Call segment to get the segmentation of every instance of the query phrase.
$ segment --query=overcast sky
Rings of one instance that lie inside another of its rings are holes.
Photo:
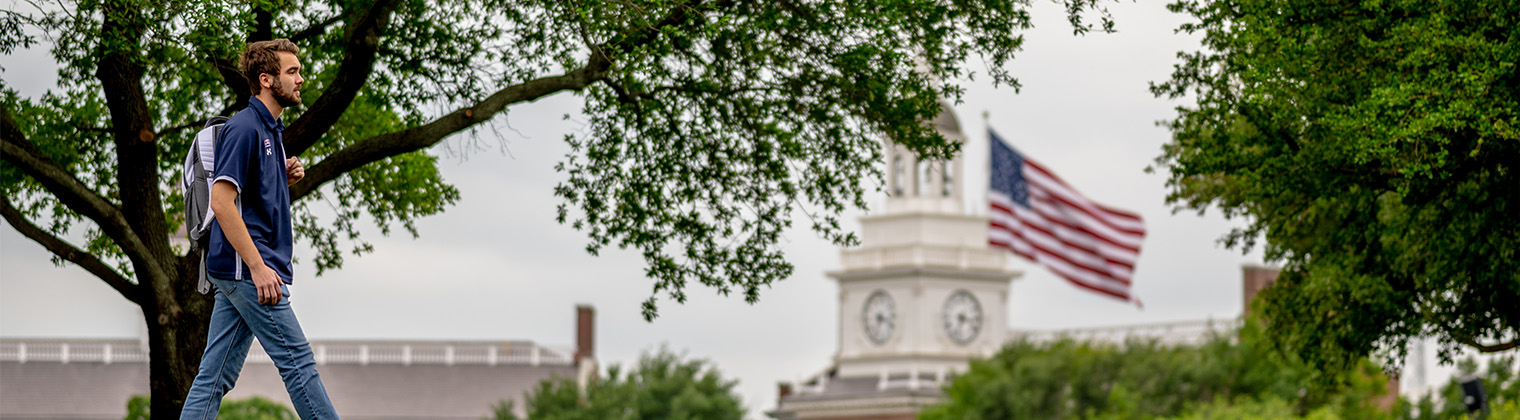
[[[694,284],[685,306],[662,300],[660,319],[646,324],[638,312],[653,283],[643,277],[643,262],[636,253],[610,250],[595,258],[584,253],[584,235],[556,222],[553,186],[563,178],[551,168],[568,150],[562,135],[583,129],[578,97],[562,94],[514,107],[471,140],[458,135],[430,152],[440,156],[444,178],[460,189],[463,199],[444,214],[419,221],[420,240],[403,233],[384,238],[369,230],[375,253],[348,261],[343,269],[317,278],[311,264],[298,264],[292,302],[310,339],[522,339],[563,346],[574,344],[574,305],[584,303],[597,307],[597,354],[604,364],[634,362],[640,352],[664,346],[713,361],[725,375],[735,378],[753,419],[775,406],[776,381],[794,380],[826,368],[837,344],[837,286],[822,273],[839,268],[839,251],[807,230],[805,216],[786,240],[787,255],[796,266],[795,275],[764,292],[754,306]],[[1037,0],[1033,12],[1036,25],[1010,69],[1025,85],[1020,93],[984,80],[962,81],[969,91],[955,108],[969,139],[968,162],[985,162],[987,144],[982,113],[989,113],[991,126],[1029,158],[1042,162],[1091,199],[1143,214],[1149,230],[1135,274],[1134,292],[1145,304],[1145,310],[1073,287],[1041,267],[1016,259],[1010,267],[1025,274],[1011,286],[1008,324],[1018,329],[1055,329],[1174,321],[1233,318],[1240,312],[1240,265],[1261,263],[1259,251],[1247,255],[1217,246],[1217,239],[1239,223],[1188,212],[1173,215],[1165,202],[1165,173],[1145,174],[1170,134],[1154,122],[1171,117],[1178,103],[1152,97],[1146,82],[1166,80],[1178,51],[1198,49],[1197,38],[1172,32],[1186,18],[1166,12],[1163,1],[1109,3],[1119,33],[1073,36],[1059,6]],[[54,268],[43,249],[6,224],[0,231],[0,337],[136,337],[143,330],[137,308],[76,267]],[[29,97],[38,97],[57,80],[52,66],[24,66],[53,61],[43,47],[4,57],[3,82]],[[984,215],[985,167],[967,165],[967,199],[974,212]],[[297,257],[310,262],[310,248],[298,243]],[[472,142],[487,145],[486,150],[460,154]]]

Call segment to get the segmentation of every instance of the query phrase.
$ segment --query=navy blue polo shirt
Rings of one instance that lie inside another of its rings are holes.
[[[229,119],[223,128],[222,137],[215,151],[213,182],[229,182],[238,188],[242,218],[263,261],[287,284],[292,283],[293,236],[290,200],[285,167],[285,153],[282,142],[283,123],[273,117],[264,104],[255,97],[250,97],[248,106]],[[207,272],[214,277],[239,280],[252,277],[249,269],[226,238],[219,223],[215,221],[212,226],[207,257]]]

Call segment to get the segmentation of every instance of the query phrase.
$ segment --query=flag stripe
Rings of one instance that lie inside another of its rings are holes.
[[[1130,300],[1134,270],[1146,232],[1143,220],[1138,214],[1105,206],[1089,201],[1049,170],[1009,149],[994,132],[992,136],[992,180],[989,190],[989,246],[1003,249],[1044,266],[1058,276],[1079,287],[1119,299]]]
[[[1137,219],[1131,219],[1119,216],[1115,213],[1102,211],[1063,185],[1056,184],[1052,185],[1050,180],[1044,179],[1044,175],[1037,171],[1029,171],[1029,178],[1031,186],[1039,186],[1045,188],[1037,189],[1031,188],[1031,196],[1043,192],[1049,192],[1048,196],[1076,211],[1093,218],[1103,226],[1110,229],[1130,235],[1144,235],[1143,222]]]
[[[1115,275],[1097,267],[1093,267],[1090,262],[1082,261],[1076,261],[1076,259],[1088,254],[1064,252],[1058,251],[1047,245],[1043,245],[1036,241],[1030,241],[1031,246],[1038,251],[1037,256],[1049,258],[1039,258],[1039,262],[1049,265],[1053,262],[1058,262],[1066,265],[1071,273],[1080,274],[1094,282],[1115,282],[1127,287],[1130,283],[1129,278]]]
[[[1097,252],[1106,258],[1133,268],[1134,257],[1138,254],[1138,247],[1130,247],[1122,245],[1108,238],[1094,234],[1090,231],[1071,225],[1057,219],[1050,219],[1038,214],[1026,214],[1023,218],[1026,223],[1030,222],[1043,231],[1050,231],[1056,228],[1039,225],[1048,223],[1067,229],[1065,237],[1079,236],[1084,239],[1097,239]],[[993,204],[995,211],[991,213],[993,217],[1005,217],[1009,219],[1014,219],[1013,210],[1006,205]],[[1006,222],[1002,224],[1006,227],[1016,226],[1016,224]],[[1000,216],[999,212],[1007,215]]]
[[[1071,281],[1092,287],[1101,288],[1116,293],[1128,293],[1129,285],[1103,278],[1097,274],[1079,270],[1068,265],[1059,259],[1053,258],[1039,258],[1038,262],[1050,269],[1057,274]],[[1041,257],[1045,257],[1047,255],[1040,254]]]
[[[1004,244],[1006,248],[1032,261],[1035,260],[1034,251],[1027,241],[1024,241],[1021,234],[1005,226],[1002,230],[994,229],[989,233],[989,239],[994,245],[999,244]]]
[[[1025,165],[1033,169],[1039,175],[1046,177],[1056,185],[1060,186],[1062,191],[1071,195],[1077,200],[1094,207],[1100,207],[1111,212],[1116,218],[1124,220],[1116,220],[1116,222],[1129,225],[1134,228],[1144,230],[1143,220],[1138,214],[1127,211],[1114,209],[1100,204],[1089,202],[1083,198],[1071,187],[1067,183],[1052,172],[1046,169],[1041,165],[1035,162],[1026,160]]]
[[[1079,262],[1089,266],[1102,263],[1096,250],[1067,240],[1060,237],[1055,233],[1033,224],[1029,224],[1023,232],[1031,244],[1037,248],[1043,248],[1047,250],[1059,249],[1063,258],[1075,263]],[[1070,252],[1074,250],[1079,252]]]
[[[1111,260],[1103,257],[1096,250],[1061,239],[1055,234],[1033,224],[1026,224],[1022,230],[1010,230],[1041,255],[1048,255],[1072,266],[1097,275],[1110,278],[1129,285],[1132,270],[1132,266],[1120,263],[1115,267],[1110,265]],[[993,213],[993,227],[1008,226],[1003,220],[1008,215]],[[1026,211],[1017,208],[1016,213]],[[1032,217],[1026,217],[1022,220],[1028,220]]]
[[[1111,230],[1100,227],[1094,228],[1094,221],[1088,218],[1064,212],[1053,204],[1035,194],[1031,194],[1031,207],[1033,211],[1041,214],[1045,219],[1070,229],[1080,231],[1114,246],[1133,253],[1138,253],[1142,236],[1133,236],[1119,234]]]
[[[1061,276],[1076,286],[1113,297],[1125,301],[1131,300],[1128,290],[1121,292],[1112,291],[1089,285],[1082,282],[1063,275]]]
[[[994,247],[999,247],[1007,249],[1025,258],[1033,261],[1036,257],[1032,255],[1020,250],[1013,247],[1012,243],[1004,241],[993,240],[989,243]]]

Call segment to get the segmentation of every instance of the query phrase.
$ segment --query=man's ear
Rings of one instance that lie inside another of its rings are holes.
[[[259,81],[262,88],[267,89],[272,88],[274,81],[274,75],[267,73],[261,73],[259,76]]]

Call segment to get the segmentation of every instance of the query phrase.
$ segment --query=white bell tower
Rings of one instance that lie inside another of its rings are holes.
[[[883,383],[905,377],[914,383],[965,370],[970,357],[991,355],[1004,343],[1007,298],[1010,282],[1020,274],[1006,269],[1007,253],[987,248],[987,217],[967,214],[963,207],[964,159],[959,155],[948,161],[924,160],[889,140],[885,143],[887,194],[884,209],[861,219],[861,247],[841,251],[842,269],[827,274],[840,284],[839,345],[835,360],[838,378],[880,377]],[[943,104],[941,114],[932,124],[949,141],[967,142],[952,108]]]

